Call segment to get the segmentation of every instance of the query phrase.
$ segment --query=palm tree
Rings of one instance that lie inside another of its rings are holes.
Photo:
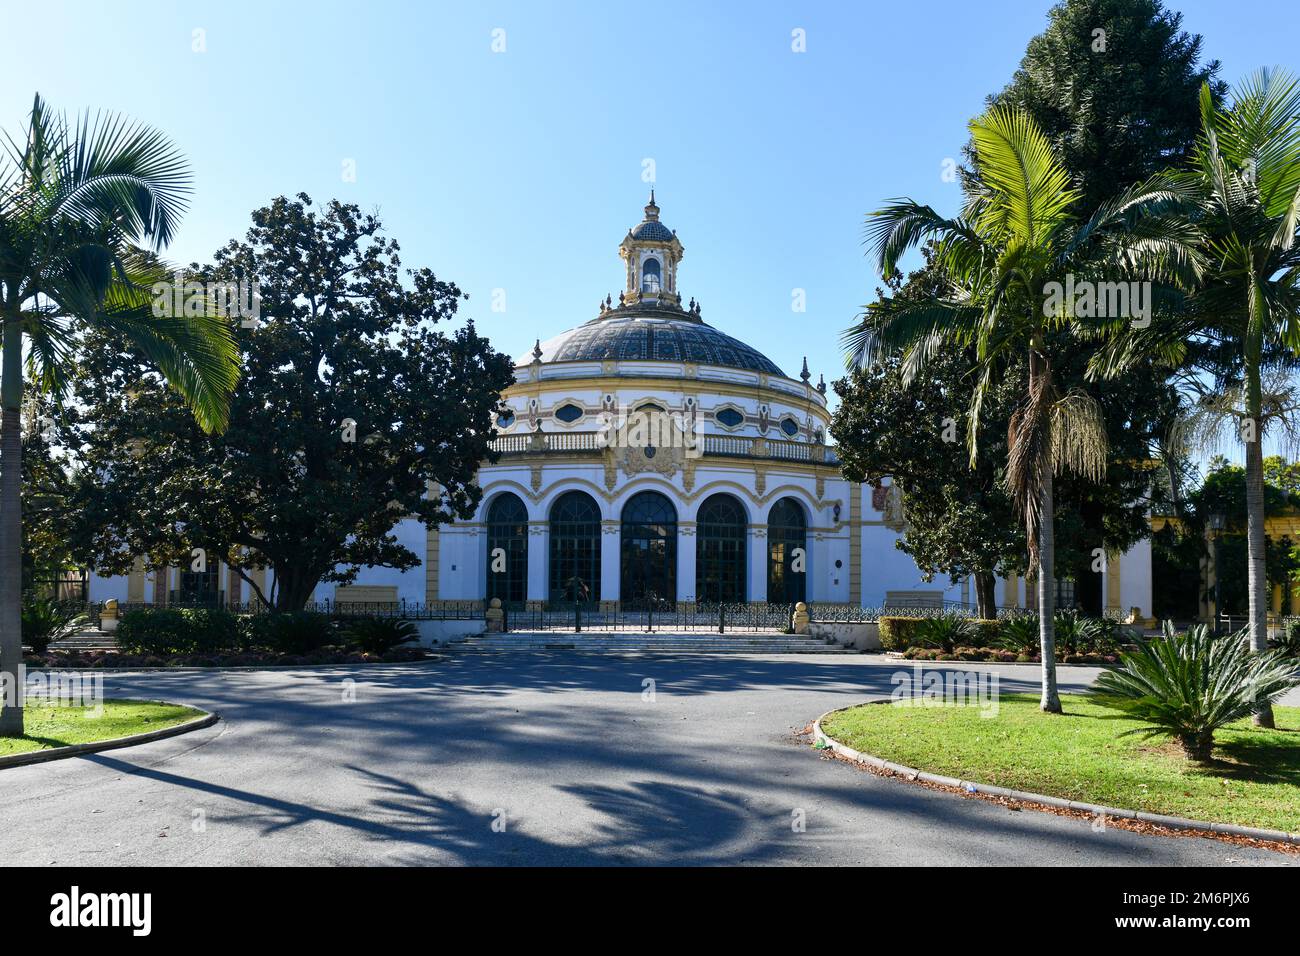
[[[1072,274],[1077,282],[1112,280],[1125,276],[1166,279],[1188,261],[1169,223],[1154,216],[1135,218],[1134,210],[1161,198],[1138,186],[1125,191],[1081,223],[1070,214],[1078,196],[1048,140],[1025,111],[994,107],[970,124],[976,169],[964,184],[966,199],[962,214],[952,220],[910,200],[895,200],[868,217],[867,239],[883,276],[895,276],[900,255],[921,243],[934,242],[935,261],[950,290],[946,297],[915,301],[885,298],[867,308],[859,323],[844,334],[851,364],[869,363],[878,355],[901,354],[905,378],[915,377],[940,348],[973,348],[975,377],[966,436],[974,462],[982,403],[994,379],[1015,353],[1028,354],[1028,388],[1010,422],[1007,483],[1023,519],[1037,576],[1043,711],[1061,712],[1055,674],[1053,476],[1066,469],[1098,481],[1104,476],[1107,444],[1101,408],[1084,390],[1057,391],[1047,348],[1049,334],[1072,324],[1072,302],[1050,300],[1048,286]]]
[[[0,705],[0,737],[23,734],[23,715],[17,681],[21,652],[21,403],[24,373],[24,344],[28,348],[26,364],[42,387],[60,393],[69,372],[69,352],[81,328],[92,324],[128,337],[190,404],[200,425],[208,431],[222,430],[227,420],[229,396],[238,377],[238,356],[230,328],[217,316],[154,316],[152,285],[169,277],[165,268],[144,246],[160,249],[171,241],[186,203],[190,176],[184,160],[161,132],[109,115],[83,116],[74,126],[52,113],[37,94],[27,128],[19,139],[6,135],[0,162],[0,320],[3,324],[0,371],[0,674],[14,693],[10,706]]]
[[[1199,281],[1183,307],[1143,330],[1118,330],[1108,347],[1095,356],[1094,369],[1100,375],[1119,375],[1150,355],[1176,367],[1193,362],[1221,393],[1240,392],[1239,437],[1245,448],[1247,522],[1249,631],[1251,647],[1260,654],[1267,651],[1263,439],[1271,420],[1266,380],[1271,370],[1296,365],[1300,342],[1300,83],[1282,71],[1260,70],[1234,89],[1230,109],[1217,105],[1207,85],[1200,94],[1201,137],[1189,167],[1156,176],[1150,188],[1174,197],[1157,205],[1175,210],[1194,230],[1199,252]],[[1256,725],[1273,727],[1272,711],[1267,699],[1261,699],[1254,715]]]

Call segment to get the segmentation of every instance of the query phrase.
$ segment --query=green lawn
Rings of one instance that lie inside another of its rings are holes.
[[[28,699],[25,708],[25,736],[20,738],[0,738],[0,756],[116,738],[166,728],[203,715],[202,711],[183,706],[163,703],[121,700],[104,700],[103,713],[99,717],[87,716],[88,710],[74,707],[59,707]]]
[[[1300,831],[1300,707],[1275,707],[1278,730],[1260,730],[1243,721],[1215,734],[1214,764],[1195,769],[1168,739],[1118,735],[1139,724],[1093,698],[1063,695],[1064,715],[1046,715],[1038,709],[1038,695],[1001,695],[997,716],[981,718],[978,707],[864,705],[830,716],[822,725],[827,735],[857,750],[922,770],[1000,786],[1122,808],[1295,832]]]

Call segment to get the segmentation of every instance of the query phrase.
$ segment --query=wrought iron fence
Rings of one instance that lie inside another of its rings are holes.
[[[419,620],[474,620],[483,618],[487,602],[481,599],[424,602],[399,601],[391,602],[310,602],[304,606],[303,611],[321,613],[333,617],[389,617]],[[180,601],[163,605],[141,602],[117,602],[119,614],[134,610],[183,609],[225,610],[241,615],[268,613],[272,609],[260,601],[243,602]],[[78,602],[78,606],[95,617],[103,610],[105,602]]]

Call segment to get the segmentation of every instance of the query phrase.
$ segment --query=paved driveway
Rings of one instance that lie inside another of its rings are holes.
[[[219,712],[224,719],[211,729],[137,748],[1,771],[0,861],[17,864],[776,864],[1295,864],[1300,858],[1200,839],[1147,837],[1044,813],[1016,811],[871,775],[796,744],[792,732],[828,709],[887,694],[896,664],[876,657],[591,656],[556,654],[460,657],[431,665],[195,674],[156,673],[108,677],[108,695],[183,700]],[[1036,670],[1003,667],[1002,690],[1033,689]],[[1093,676],[1086,668],[1062,668],[1063,687],[1076,689]],[[791,828],[796,812],[806,821],[805,833]]]

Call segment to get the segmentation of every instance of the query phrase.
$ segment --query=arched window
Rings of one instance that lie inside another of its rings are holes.
[[[806,600],[807,539],[805,514],[799,503],[791,497],[783,497],[773,507],[768,518],[768,603],[790,604]]]
[[[697,515],[696,601],[729,603],[746,601],[747,523],[744,508],[736,498],[728,494],[714,494],[701,505]]]
[[[598,601],[600,593],[600,568],[601,522],[599,509],[594,500],[584,492],[570,491],[559,496],[550,510],[550,542],[549,593],[552,601],[572,602],[576,596],[588,601]]]
[[[677,513],[670,500],[658,492],[645,491],[632,496],[622,510],[621,563],[621,601],[632,605],[643,604],[651,600],[676,602],[676,569]]]
[[[647,258],[643,264],[641,290],[645,293],[659,293],[661,286],[661,269],[659,261],[654,258]]]
[[[528,535],[528,521],[526,509],[522,501],[514,493],[504,493],[493,499],[487,513],[487,599],[499,598],[506,607],[522,607],[527,599]]]

